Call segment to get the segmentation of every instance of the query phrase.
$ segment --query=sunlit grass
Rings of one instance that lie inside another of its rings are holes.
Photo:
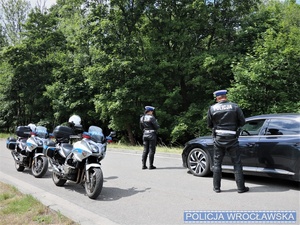
[[[0,138],[7,139],[8,137],[12,137],[17,136],[15,134],[1,133],[0,134]]]
[[[0,182],[0,225],[12,224],[17,225],[29,224],[33,225],[42,224],[50,224],[73,225],[78,224],[69,219],[63,216],[60,212],[56,212],[52,210],[45,206],[37,200],[31,195],[25,195],[20,192],[14,187],[10,185]]]
[[[111,148],[121,149],[130,150],[139,151],[143,151],[143,147],[142,145],[130,146],[132,145],[127,145],[119,143],[109,143],[107,147],[108,149]],[[169,147],[161,145],[157,145],[156,150],[156,152],[167,153],[181,154],[183,149],[183,147]]]

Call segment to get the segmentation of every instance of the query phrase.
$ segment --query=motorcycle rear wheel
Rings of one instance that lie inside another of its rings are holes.
[[[103,174],[101,168],[91,168],[87,171],[89,174],[89,180],[85,180],[85,188],[87,196],[92,199],[96,199],[100,194],[102,190],[103,184]]]
[[[16,170],[20,172],[24,171],[25,167],[22,165],[20,165],[20,163],[15,162],[15,166]]]
[[[59,175],[54,172],[52,174],[52,179],[55,185],[58,186],[63,186],[66,182],[67,180],[66,179],[62,179]]]
[[[31,170],[32,168],[32,173],[36,178],[40,178],[44,176],[48,169],[48,161],[47,157],[41,156],[37,157],[36,160],[33,160]]]

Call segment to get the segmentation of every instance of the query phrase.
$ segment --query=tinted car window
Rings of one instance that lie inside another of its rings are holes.
[[[295,122],[297,121],[286,119],[271,119],[266,133],[264,134],[267,135],[295,135],[300,134],[300,130],[299,123]]]
[[[258,135],[265,121],[264,119],[259,119],[261,120],[253,120],[246,122],[247,123],[243,126],[242,130],[246,131],[247,132],[242,132],[241,136],[254,135]]]

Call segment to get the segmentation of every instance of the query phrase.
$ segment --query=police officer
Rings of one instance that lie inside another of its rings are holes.
[[[208,127],[212,129],[213,133],[214,141],[214,156],[213,179],[213,190],[217,193],[221,192],[221,186],[222,163],[226,150],[229,154],[234,167],[234,171],[235,179],[237,185],[238,193],[243,193],[249,191],[249,187],[245,187],[245,185],[240,155],[238,138],[240,130],[239,128],[245,124],[245,119],[242,111],[237,104],[228,101],[226,95],[228,90],[218,90],[213,93],[216,99],[217,103],[211,106],[208,111]]]
[[[153,165],[156,148],[157,135],[156,133],[159,128],[159,125],[156,119],[153,114],[155,109],[153,106],[145,106],[145,110],[144,114],[140,118],[140,127],[143,131],[143,144],[144,148],[142,156],[142,169],[147,169],[146,163],[148,155],[149,153],[149,169],[155,169],[157,168]]]

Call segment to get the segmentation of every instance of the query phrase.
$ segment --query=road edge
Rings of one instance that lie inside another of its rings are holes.
[[[34,186],[29,183],[24,182],[17,179],[13,177],[3,173],[0,170],[0,180],[1,182],[15,186],[21,193],[25,194],[29,194],[34,197],[44,205],[57,212],[59,212],[70,219],[82,225],[91,225],[89,224],[98,225],[120,225],[104,217],[102,217],[83,208],[54,194],[48,193],[41,189]],[[75,210],[79,213],[74,213]]]

